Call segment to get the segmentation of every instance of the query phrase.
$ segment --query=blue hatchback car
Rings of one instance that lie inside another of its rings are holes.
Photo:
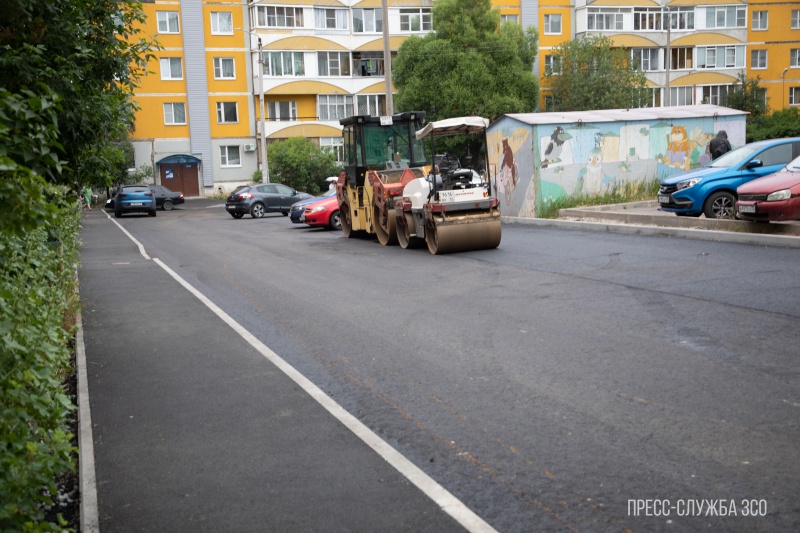
[[[120,218],[124,213],[139,212],[143,212],[153,217],[157,216],[156,207],[156,200],[153,192],[146,184],[135,184],[131,185],[123,185],[118,188],[114,200],[115,217]]]
[[[733,150],[714,160],[707,166],[672,176],[662,180],[658,198],[661,210],[675,213],[676,215],[697,217],[704,213],[707,218],[735,218],[736,187],[753,180],[778,171],[789,162],[800,155],[800,137],[754,142]]]

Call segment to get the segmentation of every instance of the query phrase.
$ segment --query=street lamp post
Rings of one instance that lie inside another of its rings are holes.
[[[788,67],[783,70],[783,71],[781,75],[782,83],[782,108],[786,107],[785,103],[786,99],[785,86],[785,77],[789,69],[788,70]]]

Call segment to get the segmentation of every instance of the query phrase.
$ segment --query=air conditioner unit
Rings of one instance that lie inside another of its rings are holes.
[[[256,149],[256,145],[252,144],[245,144],[244,147],[244,151],[247,152],[254,152]]]

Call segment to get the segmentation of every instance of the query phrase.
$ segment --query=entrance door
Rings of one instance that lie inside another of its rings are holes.
[[[162,185],[174,191],[179,191],[183,193],[185,197],[199,196],[198,167],[197,162],[188,163],[160,164],[161,185]]]

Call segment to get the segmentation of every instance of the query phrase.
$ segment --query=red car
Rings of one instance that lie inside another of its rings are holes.
[[[800,156],[787,164],[784,168],[777,172],[749,182],[737,188],[738,201],[736,203],[737,214],[740,219],[763,222],[800,220]]]
[[[338,202],[337,197],[334,195],[311,204],[306,208],[302,218],[303,222],[310,226],[325,226],[334,229],[341,229],[341,222]]]

